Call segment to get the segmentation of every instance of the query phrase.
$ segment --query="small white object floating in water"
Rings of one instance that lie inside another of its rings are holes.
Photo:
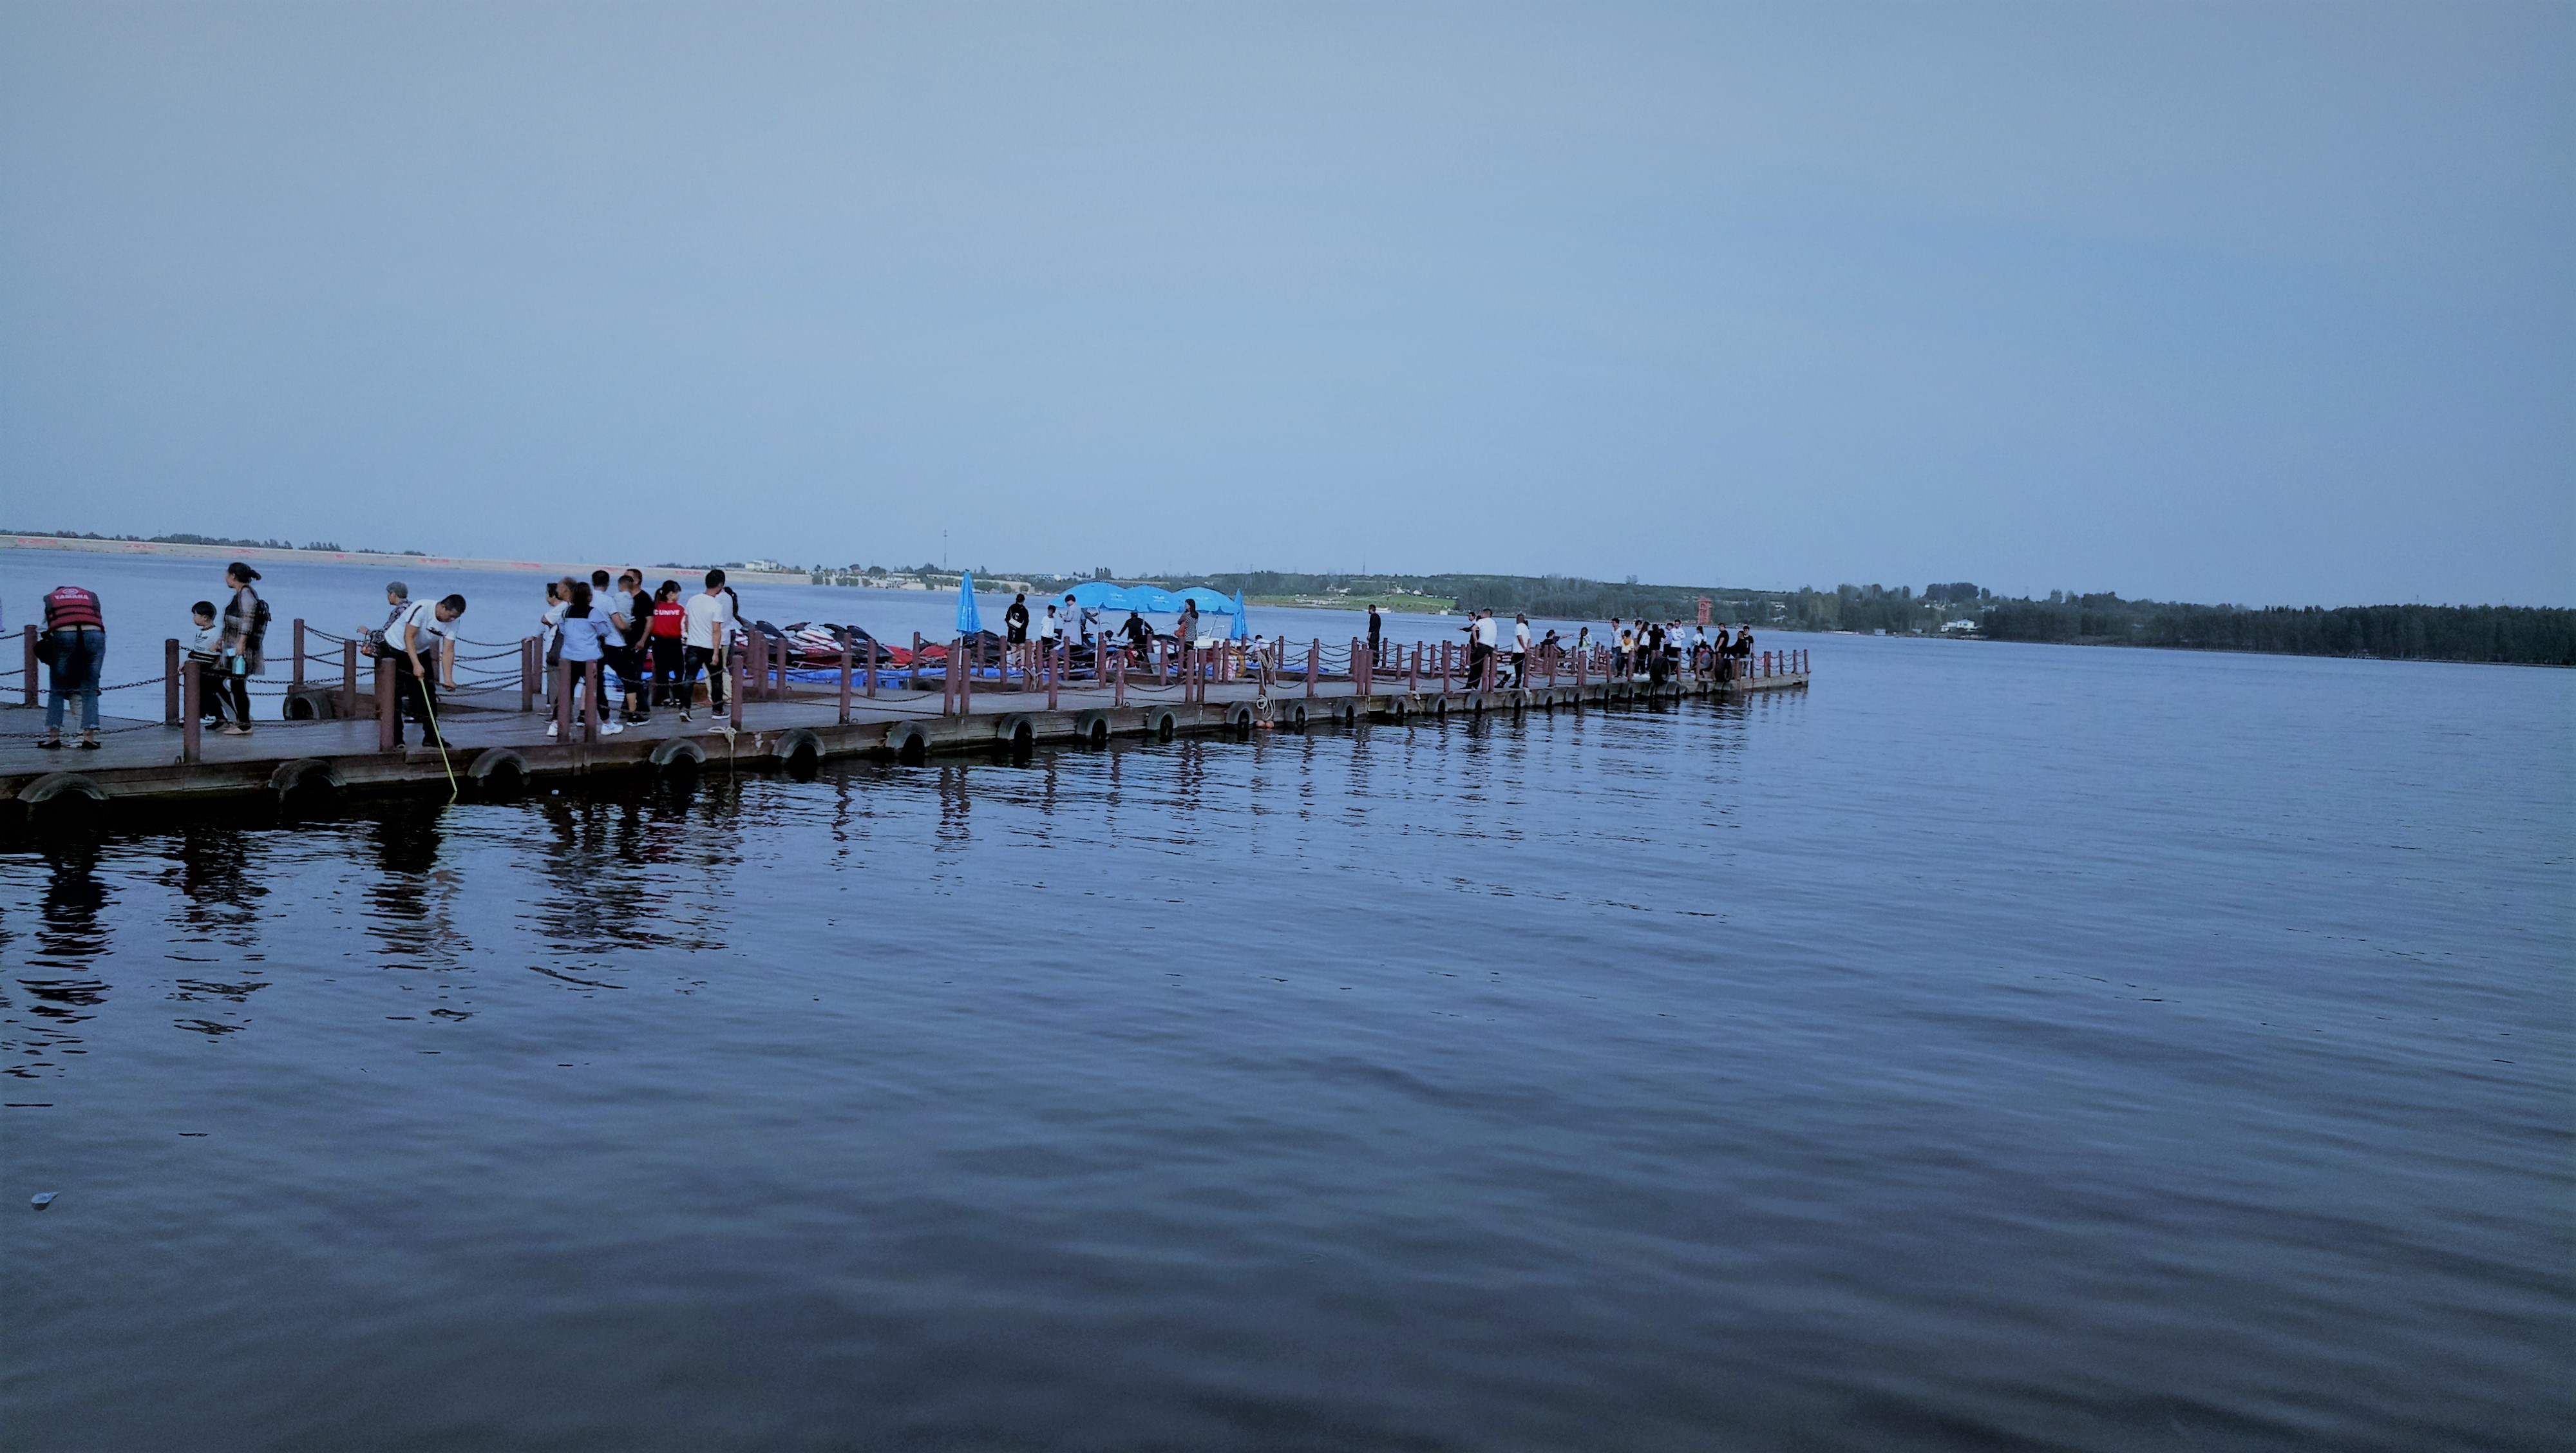
[[[31,1207],[38,1210],[44,1209],[54,1201],[57,1193],[49,1191],[35,1194],[31,1199]]]

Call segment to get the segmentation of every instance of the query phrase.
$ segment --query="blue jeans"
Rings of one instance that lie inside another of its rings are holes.
[[[95,731],[99,725],[99,688],[104,652],[104,631],[97,627],[60,628],[48,633],[56,655],[49,668],[51,690],[46,713],[47,731],[58,734],[63,724],[67,697],[75,693],[80,697],[83,731]]]

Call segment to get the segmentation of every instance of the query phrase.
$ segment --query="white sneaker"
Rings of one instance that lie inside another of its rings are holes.
[[[602,725],[600,729],[602,735],[616,735],[624,732],[627,728],[623,723],[611,721]]]
[[[559,722],[549,721],[545,729],[545,735],[550,738],[557,737]]]

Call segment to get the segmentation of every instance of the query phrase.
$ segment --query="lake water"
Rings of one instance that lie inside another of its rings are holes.
[[[2534,1448],[2568,1443],[2576,1331],[2571,1255],[2576,676],[2569,672],[1806,637],[1813,692],[1747,701],[885,766],[448,808],[387,806],[296,829],[218,823],[0,850],[1,1438],[31,1448]]]

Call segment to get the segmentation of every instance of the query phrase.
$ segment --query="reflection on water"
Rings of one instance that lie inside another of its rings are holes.
[[[199,826],[0,851],[0,1055],[25,1092],[0,1103],[13,1191],[66,1191],[0,1258],[0,1418],[26,1446],[1671,1446],[2545,1446],[2564,1427],[2565,1259],[2569,782],[2536,808],[2510,732],[2422,749],[2440,714],[2368,667],[1877,648],[1812,698],[1476,719],[829,768],[809,783],[713,767],[680,791],[630,780],[508,804],[389,804],[294,828]],[[2570,705],[2541,673],[2493,673],[2494,710],[2534,722]],[[1942,735],[1960,670],[1975,668],[1979,732]],[[2241,744],[2329,744],[2291,762]],[[2197,730],[2157,728],[2187,698]]]

